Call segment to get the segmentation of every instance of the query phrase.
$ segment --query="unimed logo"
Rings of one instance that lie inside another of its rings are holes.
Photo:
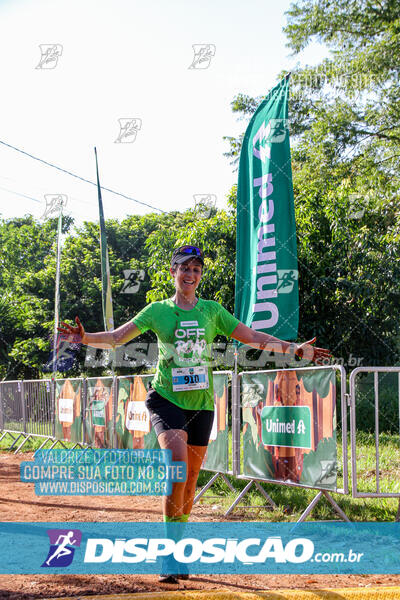
[[[80,546],[82,537],[82,531],[75,529],[51,529],[46,531],[49,537],[50,545],[47,557],[41,567],[66,567],[71,564],[74,556],[75,548]]]
[[[114,540],[103,538],[88,538],[84,559],[84,563],[105,563],[109,561],[113,563],[154,563],[160,557],[173,557],[176,561],[187,564],[199,561],[203,563],[232,563],[236,561],[247,564],[262,563],[270,559],[278,563],[302,563],[310,560],[314,552],[314,545],[312,541],[306,538],[291,539],[285,546],[280,536],[264,538],[248,538],[243,540],[223,538],[210,538],[202,541],[196,538],[185,538],[177,542],[169,538],[118,538]]]

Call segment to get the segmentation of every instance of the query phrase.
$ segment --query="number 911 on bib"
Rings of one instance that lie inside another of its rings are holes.
[[[208,389],[209,385],[208,375],[208,371],[207,367],[189,367],[185,368],[172,368],[172,376],[173,390],[174,392],[205,389]]]

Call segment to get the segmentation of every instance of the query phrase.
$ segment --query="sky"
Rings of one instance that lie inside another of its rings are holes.
[[[274,86],[280,72],[298,64],[316,64],[326,52],[315,43],[298,56],[292,57],[283,31],[290,0],[167,0],[50,0],[0,0],[0,75],[2,86],[0,121],[0,141],[91,181],[95,181],[94,145],[98,153],[101,185],[132,198],[128,199],[103,191],[104,217],[122,219],[131,214],[190,209],[201,195],[211,194],[218,208],[226,207],[226,196],[238,177],[224,154],[230,148],[222,136],[237,136],[245,129],[245,123],[232,113],[230,104],[238,92],[260,97]],[[30,214],[41,219],[53,195],[61,195],[66,201],[65,212],[73,217],[78,225],[84,220],[98,220],[97,194],[95,186],[63,173],[0,143],[0,215],[6,219]],[[207,50],[210,58],[202,61],[198,60]]]

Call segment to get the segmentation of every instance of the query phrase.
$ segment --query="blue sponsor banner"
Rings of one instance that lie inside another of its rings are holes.
[[[0,524],[0,573],[5,574],[91,574],[154,574],[162,572],[179,573],[185,570],[197,574],[400,574],[400,523],[304,523],[297,525],[290,523],[166,523],[27,523],[9,522]]]
[[[172,451],[155,449],[143,450],[56,450],[40,450],[34,453],[34,461],[25,461],[20,464],[20,477],[22,482],[35,483],[35,495],[168,495],[172,493],[172,482],[186,481],[186,463],[181,461],[172,461]]]

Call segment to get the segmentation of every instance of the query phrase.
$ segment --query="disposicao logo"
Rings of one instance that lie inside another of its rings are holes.
[[[185,538],[177,542],[169,538],[121,538],[113,540],[104,538],[89,538],[87,542],[84,563],[104,563],[110,561],[114,563],[138,563],[142,562],[153,563],[159,558],[170,557],[181,563],[193,563],[197,561],[201,563],[232,563],[236,561],[246,564],[264,563],[267,559],[271,559],[278,563],[302,563],[307,561],[312,557],[314,550],[314,545],[312,541],[306,538],[296,538],[284,545],[280,536],[273,536],[263,540],[259,538],[249,538],[244,540],[221,538],[212,538],[202,541],[195,538]],[[255,549],[249,555],[248,551],[251,546]]]
[[[58,567],[66,567],[71,564],[74,556],[75,548],[80,546],[82,538],[82,531],[75,529],[48,529],[47,533],[49,537],[50,545],[48,554],[44,562],[40,567],[49,567],[53,568]]]

